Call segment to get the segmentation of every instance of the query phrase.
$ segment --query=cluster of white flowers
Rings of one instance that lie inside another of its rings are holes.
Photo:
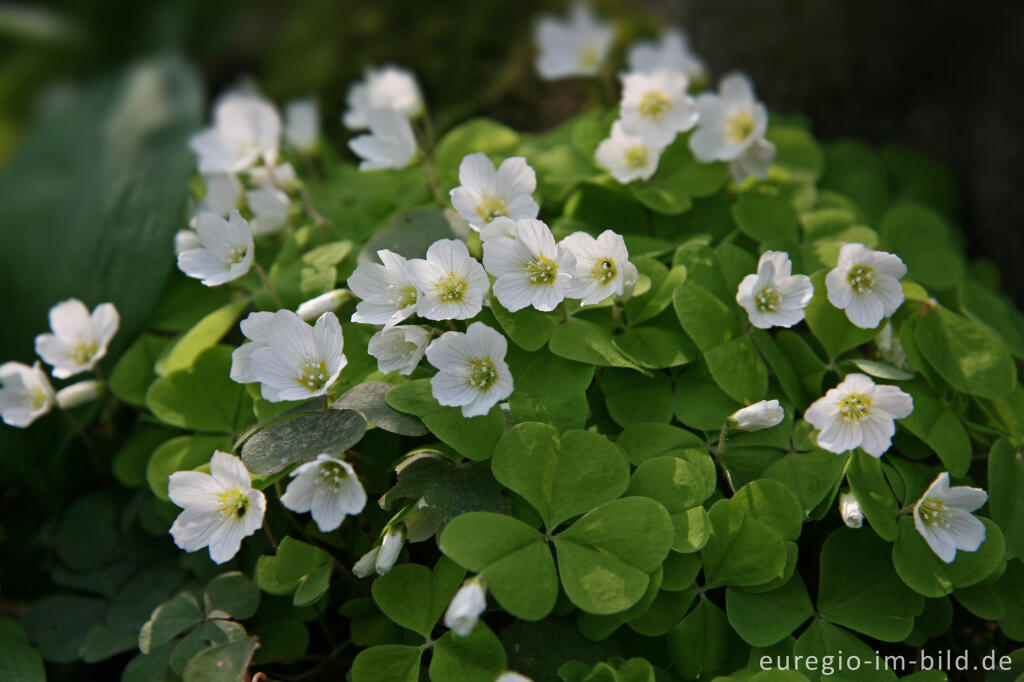
[[[35,339],[35,351],[42,361],[52,366],[52,376],[58,379],[67,379],[82,373],[95,370],[98,362],[104,357],[120,323],[119,313],[113,303],[101,303],[91,312],[80,300],[72,298],[59,303],[49,310],[50,332],[37,335]],[[103,393],[104,383],[98,380],[80,381],[56,391],[38,361],[31,366],[13,361],[0,365],[0,417],[7,425],[25,428],[56,406],[65,410],[94,400]]]
[[[344,125],[351,130],[370,130],[365,134],[349,140],[349,147],[362,159],[360,170],[398,169],[408,166],[417,154],[418,146],[411,122],[425,112],[425,104],[418,84],[412,72],[394,66],[387,66],[379,68],[367,68],[364,79],[350,86],[347,98],[348,108],[342,118]]]

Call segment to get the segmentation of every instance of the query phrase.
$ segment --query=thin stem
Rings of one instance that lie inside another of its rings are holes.
[[[728,422],[724,423],[720,432],[715,454],[715,461],[720,469],[725,480],[729,487],[731,494],[735,495],[735,488],[730,473],[722,460],[722,456],[724,452],[728,428]]]
[[[72,428],[76,436],[78,436],[88,448],[92,449],[94,444],[91,438],[86,434],[84,425],[75,418],[70,412],[70,411],[58,405],[59,410],[67,420]]]
[[[265,516],[264,517],[262,527],[265,534],[272,547],[276,551],[278,547],[278,543],[274,537],[270,529]]]
[[[440,206],[445,206],[446,204],[443,199],[440,192],[433,166],[425,152],[423,155],[423,166],[428,178],[428,185],[434,198]]]
[[[563,324],[568,321],[568,314],[567,307],[565,303],[564,298],[559,304],[559,309],[561,313],[561,323]]]
[[[324,410],[328,410],[330,407],[330,402],[328,394],[325,393],[323,397],[323,406]]]
[[[270,281],[269,277],[263,268],[259,264],[254,262],[254,268],[258,275],[271,298],[279,310],[284,309],[284,305]]]
[[[613,335],[616,329],[617,329],[622,309],[620,306],[613,304],[611,314],[611,326],[610,330]]]

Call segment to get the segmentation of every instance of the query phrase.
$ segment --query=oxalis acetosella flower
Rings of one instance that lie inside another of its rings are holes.
[[[915,527],[935,554],[945,563],[953,562],[958,550],[970,552],[977,551],[986,538],[986,526],[970,513],[985,505],[989,495],[982,489],[965,486],[950,486],[949,473],[944,471],[934,481],[915,505],[913,511]]]
[[[369,262],[359,265],[347,281],[349,289],[362,300],[357,304],[356,311],[350,321],[359,323],[392,326],[414,315],[420,294],[410,277],[407,259],[396,253],[383,249],[376,252],[381,264]]]
[[[630,294],[638,278],[637,268],[629,260],[628,251],[622,236],[611,230],[606,230],[596,238],[585,232],[576,232],[563,239],[559,245],[571,252],[575,259],[575,270],[566,297],[579,299],[583,306],[599,303],[610,296],[621,296]]]
[[[686,94],[688,79],[680,71],[658,70],[651,73],[629,73],[622,76],[623,90],[620,106],[622,128],[627,134],[641,137],[652,146],[666,146],[672,142],[678,133],[688,130],[697,123],[698,115],[693,99]]]
[[[410,375],[416,368],[423,357],[432,333],[430,329],[415,325],[400,325],[379,330],[369,339],[367,353],[377,359],[379,372],[386,373],[397,371],[403,375]]]
[[[8,425],[20,428],[28,427],[38,418],[49,412],[56,403],[54,391],[46,374],[37,361],[32,367],[18,362],[8,362],[0,365],[0,418]]]
[[[51,332],[38,335],[35,339],[35,351],[42,359],[53,367],[52,373],[55,378],[64,379],[93,369],[99,360],[105,356],[109,345],[119,326],[120,318],[116,307],[111,303],[101,303],[91,313],[81,300],[72,298],[59,303],[49,310]]]
[[[452,599],[445,612],[444,619],[445,626],[459,636],[466,637],[472,632],[480,616],[486,609],[486,588],[482,578],[475,576],[465,581],[465,582]]]
[[[614,28],[599,21],[585,2],[577,1],[571,7],[569,16],[565,19],[552,16],[545,16],[537,19],[534,32],[538,53],[536,65],[542,78],[552,80],[575,76],[592,76],[598,73],[609,53],[614,35]]]
[[[507,342],[504,336],[482,322],[475,322],[469,325],[466,333],[456,332],[445,332],[427,348],[426,355],[428,362],[440,371],[431,379],[432,394],[441,406],[461,407],[464,418],[487,414],[494,405],[508,397],[513,391],[513,378],[504,359],[507,351]]]
[[[249,169],[261,162],[273,165],[278,155],[281,132],[281,119],[273,104],[257,94],[247,93],[230,93],[218,99],[214,107],[214,125],[192,137],[189,142],[191,149],[197,154],[200,173],[238,173]]]
[[[296,182],[297,176],[291,163],[283,163],[272,169],[262,167],[253,170],[250,175],[256,187],[246,192],[246,202],[253,215],[248,222],[253,235],[257,237],[278,232],[287,225],[290,202],[288,194],[280,188]]]
[[[740,182],[750,175],[764,178],[775,154],[775,146],[764,138],[767,127],[768,115],[765,106],[756,100],[750,81],[744,75],[732,74],[722,79],[718,93],[706,93],[699,96],[695,102],[700,117],[696,130],[690,137],[689,144],[696,158],[702,162],[725,161],[729,162],[734,181]]]
[[[656,172],[664,146],[652,144],[641,136],[627,133],[621,120],[613,122],[610,137],[601,141],[595,152],[595,159],[602,167],[606,168],[619,183],[628,183],[634,180],[647,180]]]
[[[326,454],[319,454],[315,460],[303,464],[291,472],[292,479],[280,501],[287,508],[298,513],[310,512],[320,531],[325,533],[338,529],[346,515],[355,515],[361,512],[365,506],[367,495],[352,466],[345,461]]]
[[[195,230],[201,246],[180,252],[177,257],[177,263],[180,270],[189,277],[200,280],[206,286],[216,286],[239,278],[248,273],[252,266],[254,257],[254,245],[252,233],[246,220],[242,218],[237,210],[232,210],[228,221],[212,213],[202,213],[196,218]]]
[[[843,310],[851,323],[859,327],[869,329],[878,326],[884,318],[891,317],[904,301],[905,295],[899,280],[907,273],[907,267],[899,257],[893,254],[869,249],[861,244],[852,243],[843,245],[840,251],[837,265],[825,276],[829,302],[836,307]]]
[[[353,84],[348,91],[347,98],[348,109],[343,116],[343,125],[352,130],[369,129],[372,110],[386,109],[393,110],[407,118],[414,118],[420,115],[424,109],[423,97],[415,77],[410,71],[396,66],[385,66],[381,67],[371,67],[366,70],[364,79]]]
[[[318,101],[314,96],[290,101],[285,108],[284,139],[288,146],[303,154],[309,154],[315,151],[319,143],[320,133],[320,117]]]
[[[253,534],[261,526],[266,508],[266,498],[262,492],[253,488],[248,470],[238,457],[222,451],[215,451],[210,462],[210,474],[194,471],[179,471],[171,474],[168,485],[168,495],[171,501],[183,509],[169,529],[176,545],[187,552],[193,552],[208,546],[211,559],[218,564],[228,561],[238,552],[242,539]]]
[[[353,573],[359,578],[364,578],[375,572],[379,575],[386,575],[394,566],[405,542],[405,530],[400,526],[392,527],[386,530],[380,545],[373,548],[359,559],[353,567]]]
[[[196,207],[190,219],[190,225],[194,226],[195,221],[200,213],[207,212],[213,213],[223,218],[227,218],[232,210],[237,209],[242,193],[242,186],[235,174],[225,173],[203,174],[204,196]]]
[[[782,422],[785,417],[785,413],[778,400],[763,400],[742,408],[731,415],[727,421],[729,427],[744,431],[756,431],[773,427]]]
[[[465,156],[459,166],[460,186],[453,188],[450,193],[452,205],[474,230],[481,231],[495,219],[501,217],[515,219],[536,218],[539,212],[539,204],[534,200],[532,195],[536,188],[536,174],[523,157],[512,157],[504,160],[497,169],[485,153],[478,152]]]
[[[691,80],[703,78],[705,74],[704,63],[691,51],[686,34],[682,30],[674,29],[665,32],[657,41],[639,41],[633,44],[628,51],[627,60],[630,71],[642,73],[651,73],[663,69],[681,73]]]
[[[291,310],[280,310],[267,317],[268,313],[251,314],[242,330],[254,343],[243,345],[233,353],[232,379],[243,383],[260,382],[263,399],[274,402],[307,399],[325,395],[347,363],[343,350],[344,341],[341,325],[334,313],[323,313],[312,327]]]
[[[841,518],[847,527],[857,529],[863,526],[864,517],[858,500],[852,491],[845,491],[839,495],[838,501],[838,505]]]
[[[894,420],[908,417],[913,410],[913,401],[911,396],[895,386],[876,384],[867,376],[858,372],[846,375],[843,381],[809,406],[804,415],[805,419],[818,430],[817,441],[819,446],[831,452],[842,453],[859,447],[872,456],[879,457],[890,447],[895,430]]]
[[[804,319],[804,309],[813,296],[814,289],[809,277],[805,275],[792,275],[792,264],[787,253],[778,251],[766,251],[759,259],[757,273],[745,276],[738,288],[736,300],[747,311],[750,322],[754,327],[766,329],[777,326],[790,328]]]
[[[483,263],[486,270],[497,278],[493,285],[493,294],[507,310],[514,312],[530,306],[542,311],[553,311],[567,294],[575,271],[576,259],[569,249],[557,244],[549,228],[540,220],[518,220],[515,229],[516,239],[503,237],[491,239],[483,243]]]
[[[408,118],[394,109],[372,109],[369,114],[369,125],[370,133],[353,138],[347,142],[352,151],[362,159],[359,167],[361,171],[406,168],[417,154],[418,149],[414,133]]]
[[[482,308],[484,296],[488,290],[490,283],[483,266],[471,257],[465,244],[459,240],[443,239],[435,242],[428,248],[425,259],[412,259],[407,262],[406,270],[412,283],[420,293],[416,306],[417,314],[429,320],[466,319],[474,317]]]

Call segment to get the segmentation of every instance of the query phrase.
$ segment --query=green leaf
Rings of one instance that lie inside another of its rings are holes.
[[[360,413],[352,410],[329,410],[301,413],[289,419],[275,423],[251,436],[242,446],[241,457],[251,473],[258,476],[266,476],[282,471],[290,466],[315,459],[319,454],[341,455],[360,441],[366,431],[366,421]]]
[[[277,576],[277,560],[276,556],[262,555],[257,561],[253,578],[262,591],[275,596],[292,595],[302,577],[296,578],[283,583]]]
[[[259,588],[244,574],[237,571],[220,574],[207,583],[204,595],[204,610],[207,618],[232,618],[238,620],[243,620],[249,618],[256,613],[260,600]]]
[[[738,323],[725,303],[690,277],[675,290],[673,297],[674,308],[681,325],[688,335],[702,352],[706,352],[732,339],[741,333]]]
[[[512,149],[519,141],[519,134],[511,128],[491,119],[483,118],[473,118],[452,128],[439,141],[434,153],[435,162],[439,165],[458,166],[466,154],[482,152],[492,155],[500,155]]]
[[[964,588],[979,583],[997,570],[1003,560],[1005,547],[1003,535],[998,526],[990,520],[978,517],[986,526],[986,538],[976,552],[957,551],[954,561],[948,565],[937,557],[917,530],[911,517],[906,515],[900,519],[898,537],[892,551],[892,561],[899,576],[906,585],[926,597],[939,597],[952,592],[954,588]]]
[[[290,536],[285,536],[278,546],[274,564],[275,578],[281,583],[289,583],[297,580],[311,573],[320,566],[330,561],[330,556],[323,550],[315,546],[295,539]]]
[[[661,268],[646,273],[652,278],[652,287],[647,293],[629,300],[625,305],[625,314],[631,326],[640,324],[657,316],[672,304],[673,294],[678,287],[686,278],[687,271],[685,266],[680,265],[669,270],[657,261],[652,261],[659,264]]]
[[[957,415],[948,405],[944,405],[922,382],[904,387],[913,397],[913,412],[898,423],[904,427],[931,447],[935,452],[953,477],[965,476],[971,463],[972,448],[968,434]]]
[[[485,624],[479,622],[465,638],[450,631],[434,642],[429,670],[431,682],[492,682],[506,669],[507,659],[504,648],[498,639]]]
[[[728,587],[726,594],[726,608],[729,622],[739,635],[752,646],[765,647],[776,644],[788,636],[815,613],[800,574],[795,574],[785,585],[771,591],[755,593],[739,588]]]
[[[648,369],[661,369],[679,366],[694,361],[698,356],[698,352],[689,338],[679,330],[650,326],[629,329],[622,333],[612,337],[612,343],[618,350],[641,366]]]
[[[392,385],[386,383],[369,381],[358,384],[346,392],[331,405],[332,409],[351,410],[361,413],[368,423],[392,433],[407,436],[416,436],[425,435],[428,431],[420,420],[392,408],[386,401],[385,395]]]
[[[825,171],[820,181],[820,188],[831,190],[850,198],[864,211],[870,223],[876,224],[889,202],[888,178],[885,165],[878,153],[860,141],[845,139],[828,144],[825,148]]]
[[[247,676],[248,667],[259,644],[255,639],[249,637],[202,650],[190,660],[184,671],[183,682],[244,682]]]
[[[768,242],[773,244],[786,243],[793,243],[799,240],[797,215],[790,202],[782,197],[758,194],[748,192],[741,195],[731,208],[732,216],[740,230],[759,242]]]
[[[634,423],[653,422],[667,423],[671,421],[674,413],[674,398],[672,384],[669,377],[660,374],[649,378],[632,371],[610,368],[603,372],[600,381],[601,388],[609,414],[618,423],[624,427]]]
[[[672,542],[672,527],[670,518],[662,505],[648,498],[630,497],[610,502],[586,514],[569,528],[554,538],[563,586],[570,600],[584,611],[597,614],[615,613],[630,607],[642,597],[647,589],[650,573],[658,568],[667,555]]]
[[[745,515],[742,507],[724,498],[713,505],[709,513],[713,529],[713,535],[701,551],[701,557],[706,580],[706,587],[759,585],[783,575],[787,554],[783,541],[775,531],[764,523]]]
[[[1000,398],[1010,393],[1016,385],[1016,374],[1014,362],[1004,343],[987,328],[954,313],[940,306],[929,309],[918,321],[914,334],[914,340],[918,349],[928,362],[946,381],[959,390],[982,397],[994,399]]]
[[[764,330],[752,329],[750,337],[760,354],[768,364],[789,400],[795,404],[802,405],[808,403],[808,397],[798,367],[776,340]]]
[[[675,671],[685,679],[709,679],[734,667],[734,661],[746,659],[746,647],[729,625],[726,614],[703,596],[697,607],[680,622],[665,638]]]
[[[819,178],[824,169],[824,152],[819,144],[809,132],[796,126],[778,125],[770,125],[766,132],[766,138],[776,146],[776,155],[771,165],[784,169],[797,179],[813,182]]]
[[[153,425],[138,424],[128,435],[111,460],[111,470],[118,482],[126,487],[133,488],[141,486],[146,480],[146,468],[151,455],[157,448],[172,437],[177,432],[171,429]]]
[[[629,621],[628,625],[631,630],[648,637],[659,637],[666,634],[676,626],[683,618],[697,594],[697,587],[693,587],[679,591],[660,591],[644,614],[633,620]]]
[[[782,483],[767,478],[750,482],[737,491],[732,500],[742,511],[748,517],[762,522],[774,530],[784,541],[794,541],[799,538],[804,518],[804,512],[797,497]]]
[[[247,634],[245,628],[232,621],[216,620],[201,624],[193,629],[180,639],[172,642],[173,648],[169,659],[171,670],[177,675],[182,676],[190,660],[201,651],[207,648],[246,638]]]
[[[634,472],[627,494],[648,497],[661,503],[670,514],[674,530],[673,549],[678,552],[693,552],[702,548],[710,535],[711,527],[705,510],[699,506],[707,496],[707,492],[703,475],[691,464],[675,456],[664,456],[647,459]]]
[[[453,462],[436,457],[422,457],[409,463],[399,471],[397,484],[382,498],[381,503],[384,508],[391,509],[396,500],[407,499],[415,501],[424,499],[431,511],[446,523],[457,516],[470,511],[488,511],[498,513],[508,513],[510,504],[501,494],[502,489],[486,464]]]
[[[452,230],[452,225],[442,208],[419,208],[395,214],[390,219],[387,227],[377,231],[368,239],[358,256],[358,263],[370,261],[377,262],[377,251],[384,249],[390,250],[407,258],[424,258],[430,245],[440,239],[457,239],[458,235]]]
[[[542,348],[552,336],[559,325],[561,315],[557,311],[551,312],[542,312],[530,306],[513,313],[509,311],[492,294],[491,299],[491,309],[496,319],[510,339],[522,349],[528,351],[536,351]]]
[[[805,514],[809,514],[838,484],[842,477],[846,462],[848,456],[835,454],[819,449],[804,453],[791,453],[771,465],[763,472],[763,476],[783,483],[797,498]]]
[[[511,428],[502,438],[495,449],[491,467],[496,479],[525,498],[540,514],[550,531],[567,519],[588,511],[621,495],[628,485],[629,467],[621,450],[604,436],[589,431],[569,431],[560,436],[553,427],[536,423],[524,423]]]
[[[187,592],[181,592],[159,606],[153,611],[149,619],[140,630],[138,639],[139,649],[145,654],[150,653],[180,634],[202,621],[203,615],[198,602],[194,596]]]
[[[156,417],[170,425],[192,430],[225,433],[240,432],[252,419],[252,400],[243,385],[236,383],[229,378],[232,347],[219,345],[205,350],[195,360],[191,368],[171,373],[154,381],[147,391],[146,404]]]
[[[469,418],[462,417],[461,408],[445,407],[438,404],[431,391],[430,380],[422,379],[399,384],[386,393],[387,403],[397,410],[413,414],[421,418],[431,433],[469,459],[479,461],[489,458],[504,429],[504,422],[500,408],[496,406],[486,415]]]
[[[515,617],[527,620],[539,620],[551,612],[558,595],[558,579],[553,558],[543,535],[513,517],[483,512],[471,512],[458,517],[450,522],[441,535],[440,548],[447,556],[468,570],[481,574],[486,582],[489,591],[503,608]]]
[[[745,405],[754,403],[764,398],[768,388],[768,377],[765,365],[749,337],[743,336],[728,341],[706,351],[705,357],[710,373],[717,384],[730,398]]]
[[[805,319],[813,334],[821,343],[830,357],[834,359],[844,352],[872,340],[877,335],[878,329],[863,329],[852,324],[843,311],[833,306],[828,300],[825,280],[826,274],[823,270],[811,275],[814,292],[814,296],[805,308]]]
[[[861,358],[855,358],[850,361],[852,365],[862,372],[871,376],[894,381],[902,381],[912,379],[915,374],[882,362]]]
[[[297,608],[311,605],[318,601],[329,589],[333,566],[329,563],[324,563],[302,578],[297,587],[293,596],[293,603]]]
[[[719,430],[728,417],[744,405],[734,400],[721,389],[711,376],[706,364],[701,363],[686,369],[676,380],[676,416],[682,423],[695,429],[713,431]]]
[[[646,460],[664,455],[671,454],[675,451],[687,448],[701,448],[705,446],[703,440],[694,434],[679,427],[666,424],[648,424],[634,424],[625,428],[619,436],[617,443],[627,454],[631,463],[635,465],[639,465]]]
[[[112,393],[121,400],[136,406],[145,406],[146,393],[150,385],[156,378],[155,365],[163,350],[171,342],[166,337],[149,334],[142,334],[122,355],[114,367],[109,380],[109,386]]]
[[[556,329],[549,342],[549,348],[555,355],[579,362],[602,366],[621,367],[639,369],[636,363],[620,351],[614,344],[609,330],[595,323],[576,318],[571,318]]]
[[[961,310],[967,317],[990,327],[998,333],[1014,355],[1019,358],[1024,358],[1024,323],[1008,298],[987,289],[977,282],[967,279],[960,283],[958,290]]]
[[[189,369],[202,352],[216,345],[234,326],[240,314],[250,303],[249,299],[241,298],[229,303],[207,315],[175,342],[173,346],[155,364],[156,373],[162,376],[178,371]]]
[[[841,527],[829,536],[822,549],[818,598],[818,612],[830,621],[884,641],[897,642],[907,637],[913,628],[914,618],[924,610],[924,599],[904,585],[893,569],[889,555],[889,544],[870,533]]]
[[[837,678],[822,673],[820,662],[842,651],[849,671],[854,666],[847,661],[859,658],[859,666],[856,672],[858,682],[890,681],[897,678],[894,672],[878,663],[878,655],[873,648],[849,632],[822,619],[815,619],[810,626],[799,637],[793,649],[793,654],[803,657],[798,662],[798,668],[812,680],[826,682]],[[818,663],[810,666],[805,662],[809,656],[815,656]]]
[[[590,386],[594,373],[594,366],[566,360],[550,353],[528,352],[513,345],[509,349],[506,360],[515,379],[515,390],[509,401],[512,417],[516,422],[535,421],[549,423],[560,431],[584,428],[588,410],[585,391]]]
[[[1007,553],[1011,556],[1024,557],[1024,453],[1019,446],[1014,446],[1008,439],[1004,438],[996,442],[989,453],[988,470],[989,511],[993,519],[999,526],[1005,536]]]
[[[46,678],[45,670],[42,659],[37,651],[30,646],[27,634],[21,625],[9,618],[4,617],[0,619],[0,678],[22,682],[45,682]]]
[[[152,492],[161,500],[169,500],[167,493],[169,477],[173,472],[194,469],[209,462],[215,450],[230,451],[231,439],[223,436],[212,436],[197,435],[193,436],[182,436],[168,440],[154,450],[149,459],[146,470],[146,479]]]
[[[400,645],[381,645],[360,652],[353,662],[351,672],[352,682],[417,682],[423,649],[419,647]]]
[[[878,536],[890,542],[896,539],[898,532],[897,524],[898,506],[897,501],[882,471],[881,460],[857,449],[852,455],[847,471],[847,479],[864,515]]]
[[[881,220],[881,245],[885,250],[899,254],[907,266],[909,277],[930,289],[950,289],[965,277],[965,265],[962,258],[950,244],[950,229],[941,216],[926,206],[909,202],[902,202],[889,208]]]
[[[375,579],[372,590],[374,600],[385,614],[398,625],[428,637],[442,614],[461,585],[465,576],[465,571],[443,555],[432,570],[422,565],[410,563],[396,566],[388,573]]]
[[[689,195],[680,186],[669,186],[661,187],[629,184],[628,188],[633,197],[646,207],[655,212],[666,215],[677,215],[691,209],[692,201]]]

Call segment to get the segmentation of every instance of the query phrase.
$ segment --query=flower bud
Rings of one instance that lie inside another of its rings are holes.
[[[755,431],[773,427],[779,424],[784,418],[785,414],[777,399],[767,401],[760,401],[739,410],[729,417],[729,424],[734,428],[745,431]]]
[[[61,389],[56,394],[56,399],[57,403],[61,409],[68,409],[76,407],[92,401],[96,399],[104,393],[104,385],[102,381],[96,380],[88,380],[76,383]]]
[[[370,575],[374,572],[377,559],[380,550],[379,546],[373,548],[361,557],[352,568],[353,574],[360,578],[364,578]]]
[[[375,564],[376,572],[380,575],[387,574],[392,568],[396,562],[405,540],[405,532],[400,528],[390,530],[386,533],[382,542]]]
[[[839,510],[843,521],[847,527],[854,528],[862,528],[864,518],[858,501],[852,491],[848,491],[842,493],[839,497]]]
[[[478,576],[467,580],[452,599],[445,613],[444,621],[446,627],[462,637],[468,636],[474,628],[479,617],[486,608],[486,598],[484,585]]]
[[[512,671],[506,671],[497,678],[494,682],[533,682],[533,680],[519,673]]]
[[[344,302],[350,298],[351,294],[347,289],[337,289],[308,300],[299,305],[296,312],[303,321],[310,322],[315,320],[325,313],[337,310]]]

